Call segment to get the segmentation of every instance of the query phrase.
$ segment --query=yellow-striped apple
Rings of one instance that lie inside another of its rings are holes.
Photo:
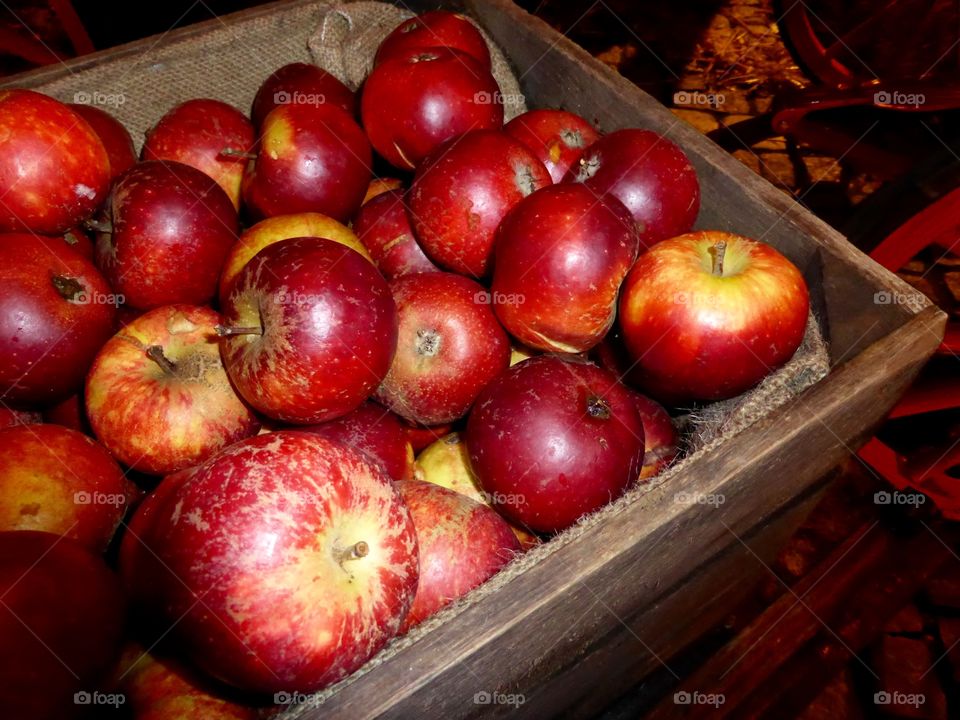
[[[554,183],[560,183],[571,166],[578,162],[585,149],[599,139],[600,134],[587,120],[571,112],[555,109],[539,109],[526,112],[516,117],[504,126],[504,131],[527,146],[546,166]]]
[[[688,234],[659,243],[640,256],[625,281],[620,301],[620,325],[626,347],[637,367],[631,375],[652,397],[668,403],[726,399],[748,390],[791,358],[804,337],[809,307],[808,289],[801,273],[793,263],[768,244],[725,232],[705,231]]]
[[[215,329],[221,317],[209,307],[173,305],[155,309],[134,320],[105,344],[94,362],[87,379],[85,400],[88,419],[97,438],[124,464],[145,473],[163,475],[197,464],[229,444],[258,432],[259,420],[232,388],[222,363]]]

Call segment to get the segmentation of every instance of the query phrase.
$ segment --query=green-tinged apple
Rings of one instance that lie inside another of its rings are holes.
[[[620,323],[626,348],[637,365],[631,375],[649,395],[669,404],[699,400],[717,400],[733,397],[749,389],[793,357],[803,338],[809,313],[809,294],[804,278],[796,266],[769,244],[716,230],[691,233],[658,243],[639,258],[626,279],[620,301]]]
[[[136,319],[106,343],[95,360],[87,379],[85,400],[88,419],[97,437],[122,463],[145,473],[163,475],[197,464],[227,445],[258,432],[259,420],[232,388],[222,363],[215,329],[221,317],[212,309],[198,306],[174,305],[155,309]]]
[[[95,553],[102,553],[108,545],[137,491],[105,448],[80,432],[57,425],[38,424],[0,430],[0,531],[17,530],[36,530],[64,535],[78,541]]]
[[[413,480],[398,483],[397,488],[408,508],[416,530],[419,552],[420,572],[415,598],[399,632],[405,632],[493,576],[521,550],[518,540],[504,519],[491,508],[464,495],[432,483]]]
[[[407,508],[388,476],[355,448],[303,431],[280,431],[240,441],[197,467],[165,479],[140,510],[150,516],[130,522],[138,537],[124,539],[120,565],[133,600],[156,610],[183,657],[216,678],[241,689],[264,693],[317,691],[355,671],[396,634],[413,601],[418,579],[417,534]]]

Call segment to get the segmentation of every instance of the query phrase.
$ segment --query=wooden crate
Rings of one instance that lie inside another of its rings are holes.
[[[655,100],[546,25],[505,0],[439,3],[473,15],[509,56],[531,107],[564,107],[595,120],[603,131],[638,126],[658,130],[682,146],[698,170],[703,193],[699,227],[729,230],[766,240],[801,267],[811,288],[812,302],[830,345],[831,373],[803,394],[691,464],[679,475],[608,521],[595,526],[431,632],[342,688],[318,708],[303,707],[291,714],[300,717],[467,717],[513,713],[533,717],[591,717],[717,622],[747,592],[818,497],[829,471],[868,437],[939,344],[946,315],[922,299],[907,303],[895,302],[915,291],[853,248],[832,229],[679,120]],[[261,7],[17,77],[3,84],[43,88],[74,73],[134,59],[225,28],[242,33],[251,20],[300,12],[309,4],[300,0]],[[677,492],[718,493],[727,499],[720,507],[671,502]],[[476,692],[521,693],[522,706],[475,703]],[[413,10],[433,8],[437,3],[413,2]],[[889,293],[894,302],[878,302],[875,293]]]

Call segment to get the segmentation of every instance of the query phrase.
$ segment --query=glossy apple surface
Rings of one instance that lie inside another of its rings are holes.
[[[438,271],[437,267],[426,255],[418,243],[411,228],[403,193],[397,190],[387,190],[365,203],[358,212],[354,220],[353,227],[362,244],[366,247],[378,268],[388,280],[409,274]]]
[[[103,219],[105,230],[98,234],[96,251],[98,264],[114,289],[125,297],[126,305],[143,310],[176,303],[203,305],[214,297],[222,265],[229,250],[237,238],[238,223],[235,209],[225,192],[205,173],[182,163],[170,161],[140,162],[117,180],[107,201]]]
[[[402,55],[409,51],[421,51],[438,47],[445,47],[457,50],[471,57],[485,69],[490,71],[491,61],[489,49],[481,33],[465,15],[442,10],[436,10],[423,13],[401,23],[381,42],[373,64],[378,65],[388,59]]]
[[[622,129],[603,136],[584,151],[578,163],[571,167],[565,179],[583,183],[599,197],[606,193],[612,193],[630,210],[637,224],[642,246],[648,247],[657,242],[688,232],[696,221],[700,205],[700,190],[696,171],[683,151],[668,139],[652,131],[636,129]]]
[[[408,199],[411,223],[418,241],[431,259],[445,269],[477,278],[488,274],[492,258],[495,232],[505,214],[522,199],[552,182],[544,165],[522,144],[502,132],[490,130],[477,130],[439,148],[418,168]]]
[[[591,191],[578,184],[549,185],[522,199],[506,216],[497,230],[495,246],[495,266],[490,295],[496,315],[513,337],[532,348],[549,351],[575,353],[582,352],[599,343],[614,322],[619,288],[637,256],[639,241],[630,212],[615,198],[609,195],[597,199]]]
[[[255,127],[261,127],[266,117],[276,106],[294,104],[313,105],[332,104],[353,116],[356,106],[356,99],[354,93],[333,75],[318,66],[306,63],[297,62],[284,65],[272,73],[260,86],[253,102],[251,115]]]
[[[74,693],[95,691],[118,657],[125,618],[125,602],[120,582],[100,558],[75,541],[49,533],[32,531],[0,532],[0,637],[4,640],[0,656],[0,704],[5,718],[76,718],[90,708],[74,703]]]
[[[565,360],[558,356],[537,356],[508,369],[482,391],[467,422],[466,440],[473,471],[499,511],[521,527],[544,533],[560,531],[620,496],[641,473],[644,451],[644,429],[628,390],[606,371],[576,358]]]
[[[495,510],[462,494],[428,482],[404,481],[396,485],[408,508],[416,530],[419,552],[420,570],[415,599],[401,627],[401,632],[405,632],[442,608],[492,577],[521,550],[519,542],[507,523]]]
[[[651,396],[669,404],[699,400],[716,400],[732,397],[746,391],[791,358],[802,341],[808,319],[809,295],[803,276],[791,262],[768,244],[723,232],[711,231],[692,233],[657,244],[640,257],[626,279],[620,301],[620,324],[626,346],[636,365],[636,380]]]
[[[105,344],[94,362],[87,379],[85,396],[87,416],[98,439],[125,465],[146,473],[164,475],[199,463],[228,445],[259,431],[259,421],[232,388],[222,363],[215,328],[221,317],[212,309],[199,306],[173,305],[155,309],[133,321]]]
[[[430,426],[453,421],[465,415],[481,390],[509,364],[510,352],[509,340],[486,301],[486,291],[478,283],[451,273],[434,272],[403,276],[391,282],[390,287],[400,316],[397,349],[388,373],[376,393],[377,400],[409,421]]]
[[[267,115],[261,126],[257,158],[248,165],[243,184],[243,198],[248,210],[257,218],[307,212],[320,212],[342,222],[348,220],[361,205],[371,178],[372,152],[364,132],[348,113],[333,105],[289,105],[278,106]]]
[[[255,143],[254,127],[248,118],[234,107],[219,100],[201,98],[186,101],[170,109],[147,134],[142,151],[142,159],[174,161],[194,167],[215,180],[228,196],[237,210],[240,206],[241,183],[247,161],[243,154],[251,152]]]
[[[580,116],[567,111],[551,109],[530,110],[516,117],[504,126],[504,132],[518,140],[531,150],[547,168],[554,183],[561,182],[569,169],[578,162],[585,149],[599,139],[600,133],[586,120]]]
[[[24,233],[0,235],[0,393],[8,404],[51,404],[64,399],[78,390],[96,353],[113,331],[117,300],[106,280],[91,262],[60,241]]]
[[[443,143],[476,129],[499,129],[503,123],[503,107],[499,87],[490,72],[470,56],[450,48],[434,47],[427,49],[412,49],[397,53],[374,68],[365,82],[361,97],[361,117],[364,128],[374,149],[393,166],[406,170],[414,169]]]
[[[221,306],[225,304],[227,298],[232,290],[238,274],[257,253],[264,248],[281,240],[302,237],[315,237],[333,240],[354,250],[372,261],[366,248],[353,231],[345,225],[321,213],[299,213],[290,215],[280,215],[262,220],[242,232],[238,240],[231,248],[224,262],[219,285],[219,294]]]
[[[30,89],[0,90],[0,186],[3,190],[3,202],[0,206],[0,232],[29,231],[43,234],[56,235],[90,217],[102,202],[108,190],[111,177],[109,155],[93,128],[67,105]]]
[[[96,553],[102,553],[110,541],[136,492],[116,462],[104,447],[77,431],[56,425],[37,424],[0,430],[0,531],[37,530],[70,537]]]
[[[137,162],[137,156],[131,136],[123,124],[106,111],[94,105],[86,104],[68,104],[70,108],[87,122],[102,142],[108,155],[111,180],[118,177]]]
[[[239,688],[263,693],[315,691],[348,675],[365,662],[396,633],[413,600],[418,578],[417,536],[407,508],[387,476],[352,448],[306,432],[282,431],[240,441],[188,473],[153,508],[149,521],[138,525],[144,549],[130,553],[122,564],[135,599],[144,597],[135,587],[143,581],[149,587],[153,606],[161,609],[168,623],[178,620],[171,633],[183,656],[213,676]]]
[[[372,461],[378,464],[390,478],[396,481],[412,478],[414,467],[413,451],[403,425],[395,414],[375,402],[368,401],[346,415],[321,424],[305,426],[302,429],[345,444],[361,451]]]
[[[397,342],[397,310],[388,285],[372,264],[358,253],[332,240],[313,238],[293,238],[270,245],[255,256],[240,273],[224,307],[222,353],[229,376],[240,394],[255,408],[274,419],[308,425],[333,419],[354,410],[373,393],[389,370]]]

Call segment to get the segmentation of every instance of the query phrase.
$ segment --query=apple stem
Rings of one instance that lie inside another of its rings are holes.
[[[233,148],[223,148],[219,154],[224,156],[254,160],[257,158],[257,154],[250,152]]]
[[[262,335],[264,330],[260,327],[249,326],[247,327],[232,327],[220,325],[219,324],[214,327],[216,334],[220,337],[225,337],[239,335]]]
[[[157,345],[151,345],[146,350],[146,355],[155,362],[169,375],[174,375],[176,371],[176,367],[174,363],[166,357],[161,346]]]
[[[716,276],[722,276],[724,267],[724,259],[727,243],[723,240],[718,240],[713,246],[713,252],[714,250],[712,273]]]
[[[96,220],[91,218],[85,221],[84,224],[87,228],[102,233],[112,233],[114,229],[111,222],[104,220]]]
[[[76,300],[77,296],[86,289],[77,279],[60,275],[55,275],[51,277],[51,282],[59,294],[66,300],[71,301]]]
[[[359,541],[347,548],[338,550],[336,554],[338,562],[341,566],[345,562],[351,560],[359,559],[368,555],[369,551],[369,545],[364,541]]]

